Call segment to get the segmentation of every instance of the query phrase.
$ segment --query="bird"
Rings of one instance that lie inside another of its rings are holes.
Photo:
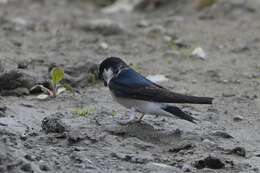
[[[124,62],[121,58],[115,57],[108,57],[101,62],[99,66],[98,78],[104,82],[104,86],[109,88],[111,94],[115,101],[122,105],[130,110],[130,118],[126,121],[121,123],[127,124],[133,122],[135,118],[136,113],[140,113],[141,115],[137,122],[141,122],[143,118],[146,114],[171,117],[176,116],[181,119],[186,120],[195,124],[196,124],[197,119],[187,113],[183,112],[180,108],[172,104],[180,103],[197,104],[212,104],[214,98],[210,97],[204,97],[190,96],[174,92],[162,86],[151,81],[136,71]]]

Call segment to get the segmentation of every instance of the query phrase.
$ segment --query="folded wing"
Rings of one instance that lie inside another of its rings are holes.
[[[112,79],[109,84],[109,87],[112,92],[118,97],[128,98],[135,99],[150,101],[156,102],[173,103],[181,103],[202,104],[212,104],[212,102],[213,98],[208,97],[204,97],[188,96],[181,94],[172,92],[169,90],[159,85],[154,83],[138,73],[133,70],[134,69],[128,68],[130,69],[126,69],[120,73],[117,77]]]

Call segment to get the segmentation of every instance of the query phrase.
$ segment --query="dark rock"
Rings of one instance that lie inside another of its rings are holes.
[[[4,68],[1,61],[0,62],[0,73],[4,72]]]
[[[225,165],[222,160],[214,156],[209,155],[211,156],[206,157],[205,159],[199,160],[195,162],[194,167],[196,167],[198,169],[208,168],[215,169],[221,169],[225,167]]]
[[[35,157],[31,155],[27,154],[23,157],[29,161],[34,161],[35,159]]]
[[[26,61],[21,61],[17,63],[17,68],[22,69],[27,69],[30,62]]]
[[[32,76],[25,73],[13,70],[12,71],[6,72],[0,75],[0,95],[6,95],[4,96],[13,95],[24,95],[29,93],[29,89],[36,84],[36,79]]]
[[[89,32],[96,32],[106,36],[111,35],[117,35],[125,32],[123,28],[117,23],[111,20],[105,19],[101,19],[97,20],[94,20],[86,22],[82,22],[81,26],[80,27],[81,29],[86,31]]]
[[[0,117],[6,117],[6,113],[5,115],[7,108],[6,106],[1,106],[0,109]]]
[[[42,120],[42,124],[41,126],[44,132],[47,133],[61,133],[65,132],[67,126],[63,123],[59,117],[54,117],[56,116],[52,117],[52,116],[50,117],[46,117]]]
[[[229,152],[227,153],[230,154],[234,154],[239,156],[244,157],[246,156],[246,152],[245,148],[241,147],[236,147]]]
[[[238,115],[237,115],[233,117],[233,120],[236,122],[242,121],[244,118],[242,116]]]
[[[23,172],[28,172],[32,173],[35,171],[33,171],[30,163],[26,163],[21,166],[21,170],[25,171]]]
[[[221,131],[217,131],[212,134],[215,136],[220,137],[228,139],[233,138],[231,135],[226,132]]]
[[[188,142],[184,142],[182,143],[175,145],[177,146],[172,147],[167,151],[172,152],[176,153],[183,150],[188,150],[194,147],[194,145],[192,143]]]
[[[39,166],[40,170],[45,171],[50,171],[50,169],[46,164],[42,163],[40,163]]]

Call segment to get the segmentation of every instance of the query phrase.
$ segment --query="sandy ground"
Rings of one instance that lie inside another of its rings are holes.
[[[161,172],[219,172],[223,173],[238,172],[260,172],[260,40],[259,3],[244,4],[237,1],[220,1],[213,6],[202,11],[196,11],[189,1],[175,1],[152,10],[144,7],[131,12],[120,12],[105,14],[101,8],[83,1],[47,0],[11,0],[6,3],[1,1],[0,8],[0,94],[0,172],[62,172],[66,173],[77,172]],[[121,126],[116,122],[120,117],[125,115],[126,109],[114,102],[107,89],[93,77],[101,60],[109,56],[119,56],[144,75],[164,74],[170,80],[160,84],[177,92],[201,96],[211,96],[215,98],[213,105],[178,105],[184,110],[190,113],[200,121],[196,125],[179,119],[146,115],[142,124],[133,124],[126,126]],[[38,100],[28,89],[34,84],[47,82],[50,68],[54,66],[64,66],[66,73],[66,80],[75,87],[75,94],[67,93],[56,98],[43,101]],[[202,47],[208,56],[206,60],[189,56],[195,47]],[[76,108],[92,110],[91,114],[82,117],[75,113]]]

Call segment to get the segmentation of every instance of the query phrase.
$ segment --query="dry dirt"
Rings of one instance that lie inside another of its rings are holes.
[[[66,173],[79,172],[141,172],[161,172],[219,172],[223,173],[238,172],[260,173],[260,21],[259,3],[251,1],[245,4],[238,1],[219,1],[213,7],[197,12],[189,0],[172,1],[155,8],[143,6],[131,12],[118,12],[111,14],[105,14],[100,7],[85,1],[51,0],[10,0],[0,3],[0,85],[0,172],[62,172]],[[117,124],[119,117],[124,116],[126,109],[114,102],[106,88],[95,77],[98,63],[108,56],[119,56],[144,75],[164,74],[170,80],[160,84],[177,92],[201,96],[211,96],[215,98],[213,105],[178,105],[184,110],[190,113],[200,121],[195,125],[179,119],[146,115],[143,123],[124,126]],[[66,79],[76,90],[75,94],[66,93],[56,98],[42,101],[35,99],[35,94],[29,92],[29,88],[37,83],[48,83],[49,70],[55,66],[64,66],[66,73]],[[206,60],[189,56],[195,47],[202,47],[208,55]],[[88,116],[80,116],[74,112],[76,108],[92,110]]]

